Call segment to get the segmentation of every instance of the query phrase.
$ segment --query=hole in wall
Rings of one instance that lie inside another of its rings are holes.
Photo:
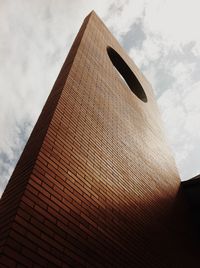
[[[134,94],[141,100],[144,102],[147,102],[147,97],[143,88],[139,81],[135,75],[126,63],[122,58],[112,47],[108,46],[107,48],[107,52],[110,59],[112,63],[119,73],[123,80],[125,80],[126,83]]]

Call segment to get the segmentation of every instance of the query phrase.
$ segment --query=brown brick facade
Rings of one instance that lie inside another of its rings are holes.
[[[86,18],[66,60],[50,95],[4,193],[0,205],[0,254],[0,267],[128,267],[189,267],[194,260],[191,256],[186,233],[187,227],[183,219],[184,209],[176,211],[180,182],[174,162],[165,141],[152,89],[147,81],[94,12]],[[107,50],[108,46],[113,48],[123,59],[133,72],[144,89],[148,101],[141,101],[129,88],[122,79],[110,59]]]

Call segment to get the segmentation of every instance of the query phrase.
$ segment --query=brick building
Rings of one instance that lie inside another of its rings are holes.
[[[86,17],[29,139],[1,199],[0,208],[0,267],[147,267],[166,267],[198,267],[195,251],[191,244],[192,235],[187,218],[187,211],[180,192],[180,181],[172,155],[166,143],[159,114],[151,86],[96,14],[92,12]]]

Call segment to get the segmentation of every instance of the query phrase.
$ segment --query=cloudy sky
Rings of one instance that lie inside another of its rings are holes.
[[[84,18],[91,10],[95,10],[141,70],[153,86],[164,123],[169,143],[173,151],[182,181],[200,173],[200,64],[200,18],[199,14],[200,4],[198,0],[109,0],[34,0],[30,1],[24,0],[0,0],[0,146],[0,196],[10,176],[48,95]]]

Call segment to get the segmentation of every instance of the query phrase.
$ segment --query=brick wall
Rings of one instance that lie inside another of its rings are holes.
[[[14,172],[2,197],[0,209],[1,267],[143,267],[189,267],[193,261],[186,232],[188,227],[184,219],[184,208],[179,197],[180,180],[171,153],[166,144],[162,129],[159,115],[151,87],[147,81],[97,16],[93,11],[85,20],[68,56]],[[107,46],[114,48],[121,56],[133,71],[144,89],[148,99],[146,103],[137,98],[121,78],[107,55]]]

